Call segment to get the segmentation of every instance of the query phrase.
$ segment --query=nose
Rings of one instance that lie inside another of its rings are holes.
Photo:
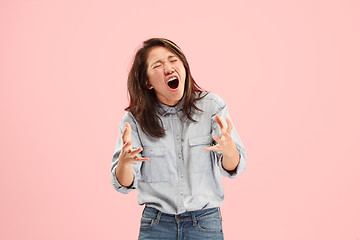
[[[169,75],[173,73],[174,71],[174,70],[171,65],[167,64],[165,64],[164,69],[165,75]]]

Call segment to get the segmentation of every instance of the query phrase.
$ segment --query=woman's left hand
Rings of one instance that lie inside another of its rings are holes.
[[[211,151],[217,151],[223,154],[223,156],[232,157],[237,156],[238,154],[236,147],[233,141],[232,142],[231,132],[233,127],[229,118],[226,118],[227,126],[226,128],[218,115],[215,115],[215,119],[219,126],[220,126],[221,132],[221,139],[216,136],[212,137],[217,143],[216,145],[209,147],[204,148],[204,150]]]

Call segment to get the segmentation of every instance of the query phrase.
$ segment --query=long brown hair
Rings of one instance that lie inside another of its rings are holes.
[[[129,106],[124,110],[131,112],[132,114],[139,123],[141,128],[152,137],[160,138],[164,136],[165,132],[160,117],[158,116],[159,104],[157,97],[153,89],[149,90],[147,86],[148,79],[147,74],[147,56],[150,48],[157,46],[161,46],[168,49],[179,57],[184,65],[186,72],[185,88],[183,97],[184,98],[184,105],[182,109],[183,112],[189,120],[195,122],[195,120],[191,117],[194,111],[197,110],[202,111],[196,107],[195,102],[205,96],[200,97],[200,94],[196,95],[198,93],[204,92],[203,91],[194,80],[191,74],[189,65],[185,56],[181,49],[173,42],[164,38],[152,38],[143,42],[143,46],[136,52],[132,66],[128,76],[128,90],[130,97],[130,101]]]

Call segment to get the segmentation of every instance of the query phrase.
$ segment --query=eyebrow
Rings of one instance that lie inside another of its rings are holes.
[[[151,64],[151,67],[157,63],[161,63],[163,61],[159,59],[160,60],[158,60]],[[169,54],[168,59],[172,58],[176,58],[176,56],[174,55],[170,55]]]

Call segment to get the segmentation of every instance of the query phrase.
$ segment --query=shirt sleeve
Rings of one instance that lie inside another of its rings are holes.
[[[132,164],[133,171],[134,175],[134,180],[131,186],[127,187],[120,184],[117,179],[116,174],[116,168],[118,163],[118,159],[123,145],[122,137],[125,127],[125,123],[128,122],[131,126],[131,137],[132,147],[135,149],[141,146],[140,137],[139,139],[138,129],[135,121],[129,112],[126,112],[124,117],[121,121],[119,125],[120,131],[112,159],[111,170],[111,182],[116,191],[126,194],[133,190],[137,188],[137,183],[140,176],[140,170],[142,162],[136,162]]]
[[[215,115],[217,114],[226,126],[226,117],[229,118],[233,126],[231,133],[232,139],[240,156],[240,160],[238,165],[234,171],[228,171],[222,167],[222,153],[214,151],[214,156],[220,169],[221,174],[226,177],[233,178],[245,170],[246,166],[246,151],[241,139],[240,138],[230,117],[227,106],[224,100],[222,100],[219,96],[215,95],[213,106],[212,121],[211,119],[212,129],[212,137],[217,135],[220,139],[221,134],[221,130],[218,124],[215,119]],[[215,140],[213,144],[216,144]]]

